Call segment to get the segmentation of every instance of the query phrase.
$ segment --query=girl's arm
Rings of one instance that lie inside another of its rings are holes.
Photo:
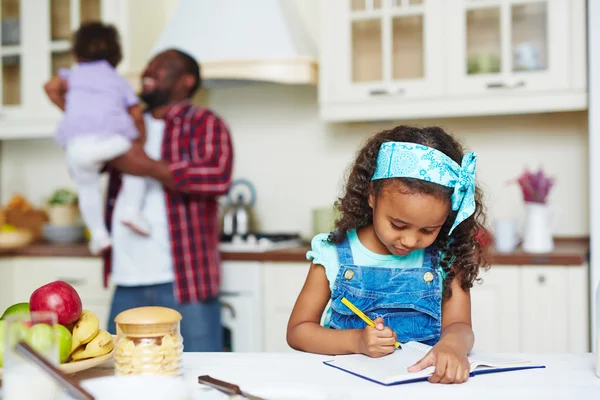
[[[340,330],[325,328],[320,325],[321,316],[330,298],[331,294],[324,267],[320,265],[312,264],[306,280],[292,312],[287,329],[287,342],[293,349],[314,353],[332,355],[361,353],[374,357],[379,357],[389,354],[395,350],[396,334],[388,327],[384,327],[381,319],[376,320],[377,328],[354,329]]]
[[[59,76],[54,76],[44,85],[44,89],[47,95],[51,101],[63,111],[65,110],[65,96],[67,89],[67,82]]]
[[[442,308],[442,334],[440,340],[427,355],[411,368],[408,372],[415,372],[435,364],[435,371],[429,380],[434,383],[459,383],[464,382],[469,378],[470,368],[467,356],[473,347],[474,339],[471,323],[471,309],[470,292],[466,292],[460,286],[457,278],[451,281],[452,297],[444,302]]]

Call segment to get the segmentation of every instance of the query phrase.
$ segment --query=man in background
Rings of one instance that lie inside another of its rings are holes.
[[[141,149],[114,161],[110,175],[106,210],[107,223],[113,238],[113,248],[105,257],[105,279],[110,278],[116,287],[112,302],[109,323],[109,332],[115,333],[114,319],[118,313],[131,308],[145,306],[162,306],[175,309],[182,314],[181,328],[185,351],[222,351],[221,308],[218,298],[220,279],[220,267],[218,211],[217,197],[228,192],[232,173],[233,151],[228,128],[221,118],[209,110],[192,105],[190,99],[201,86],[199,65],[191,56],[176,50],[168,50],[157,55],[151,60],[142,76],[143,87],[141,97],[147,106],[145,117],[147,139],[144,149],[150,158],[146,157]],[[130,172],[136,163],[140,165],[140,173],[147,176],[147,195],[142,213],[150,224],[151,232],[149,236],[138,235],[119,222],[123,211],[118,196],[121,183],[120,164],[127,165]]]

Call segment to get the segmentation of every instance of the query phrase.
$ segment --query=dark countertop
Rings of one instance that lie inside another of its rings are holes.
[[[589,238],[555,238],[555,249],[552,253],[544,254],[529,254],[520,250],[507,254],[493,253],[490,261],[492,265],[537,265],[578,266],[588,262]],[[17,250],[1,252],[0,256],[49,257],[93,257],[89,252],[85,243],[64,245],[60,245],[45,243],[36,243]],[[227,261],[250,261],[283,262],[308,262],[305,257],[309,247],[304,246],[293,249],[258,253],[230,252],[222,253],[222,260]]]

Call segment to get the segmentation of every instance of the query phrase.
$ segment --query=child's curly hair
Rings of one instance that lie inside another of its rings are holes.
[[[105,60],[114,67],[118,65],[122,59],[122,53],[118,31],[114,26],[101,23],[101,22],[94,21],[82,24],[74,34],[73,45],[73,52],[77,59],[84,62]]]
[[[336,222],[336,230],[329,235],[330,243],[341,243],[348,231],[373,224],[373,212],[368,203],[368,196],[372,191],[377,196],[383,187],[393,180],[399,180],[410,193],[422,193],[450,200],[454,189],[434,183],[414,178],[394,178],[371,181],[376,167],[378,152],[383,142],[409,142],[424,145],[439,150],[460,165],[464,154],[461,144],[439,127],[430,127],[420,128],[408,126],[399,126],[389,130],[385,130],[371,137],[359,152],[350,172],[343,197],[339,198],[335,205],[341,215]],[[475,239],[478,234],[485,232],[485,211],[482,201],[483,194],[478,186],[475,192],[476,211],[473,215],[458,225],[450,237],[448,234],[457,213],[452,210],[433,244],[438,250],[440,265],[446,273],[444,299],[452,297],[450,282],[456,277],[464,290],[469,290],[477,278],[480,267],[488,268],[487,248]]]

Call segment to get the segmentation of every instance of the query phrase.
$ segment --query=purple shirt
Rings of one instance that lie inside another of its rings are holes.
[[[72,69],[59,69],[59,76],[67,81],[68,85],[64,116],[58,127],[56,139],[63,148],[69,140],[80,135],[122,135],[132,140],[138,137],[139,133],[132,118],[128,112],[128,108],[139,103],[138,98],[131,87],[116,71],[107,61],[96,61],[80,63]]]

